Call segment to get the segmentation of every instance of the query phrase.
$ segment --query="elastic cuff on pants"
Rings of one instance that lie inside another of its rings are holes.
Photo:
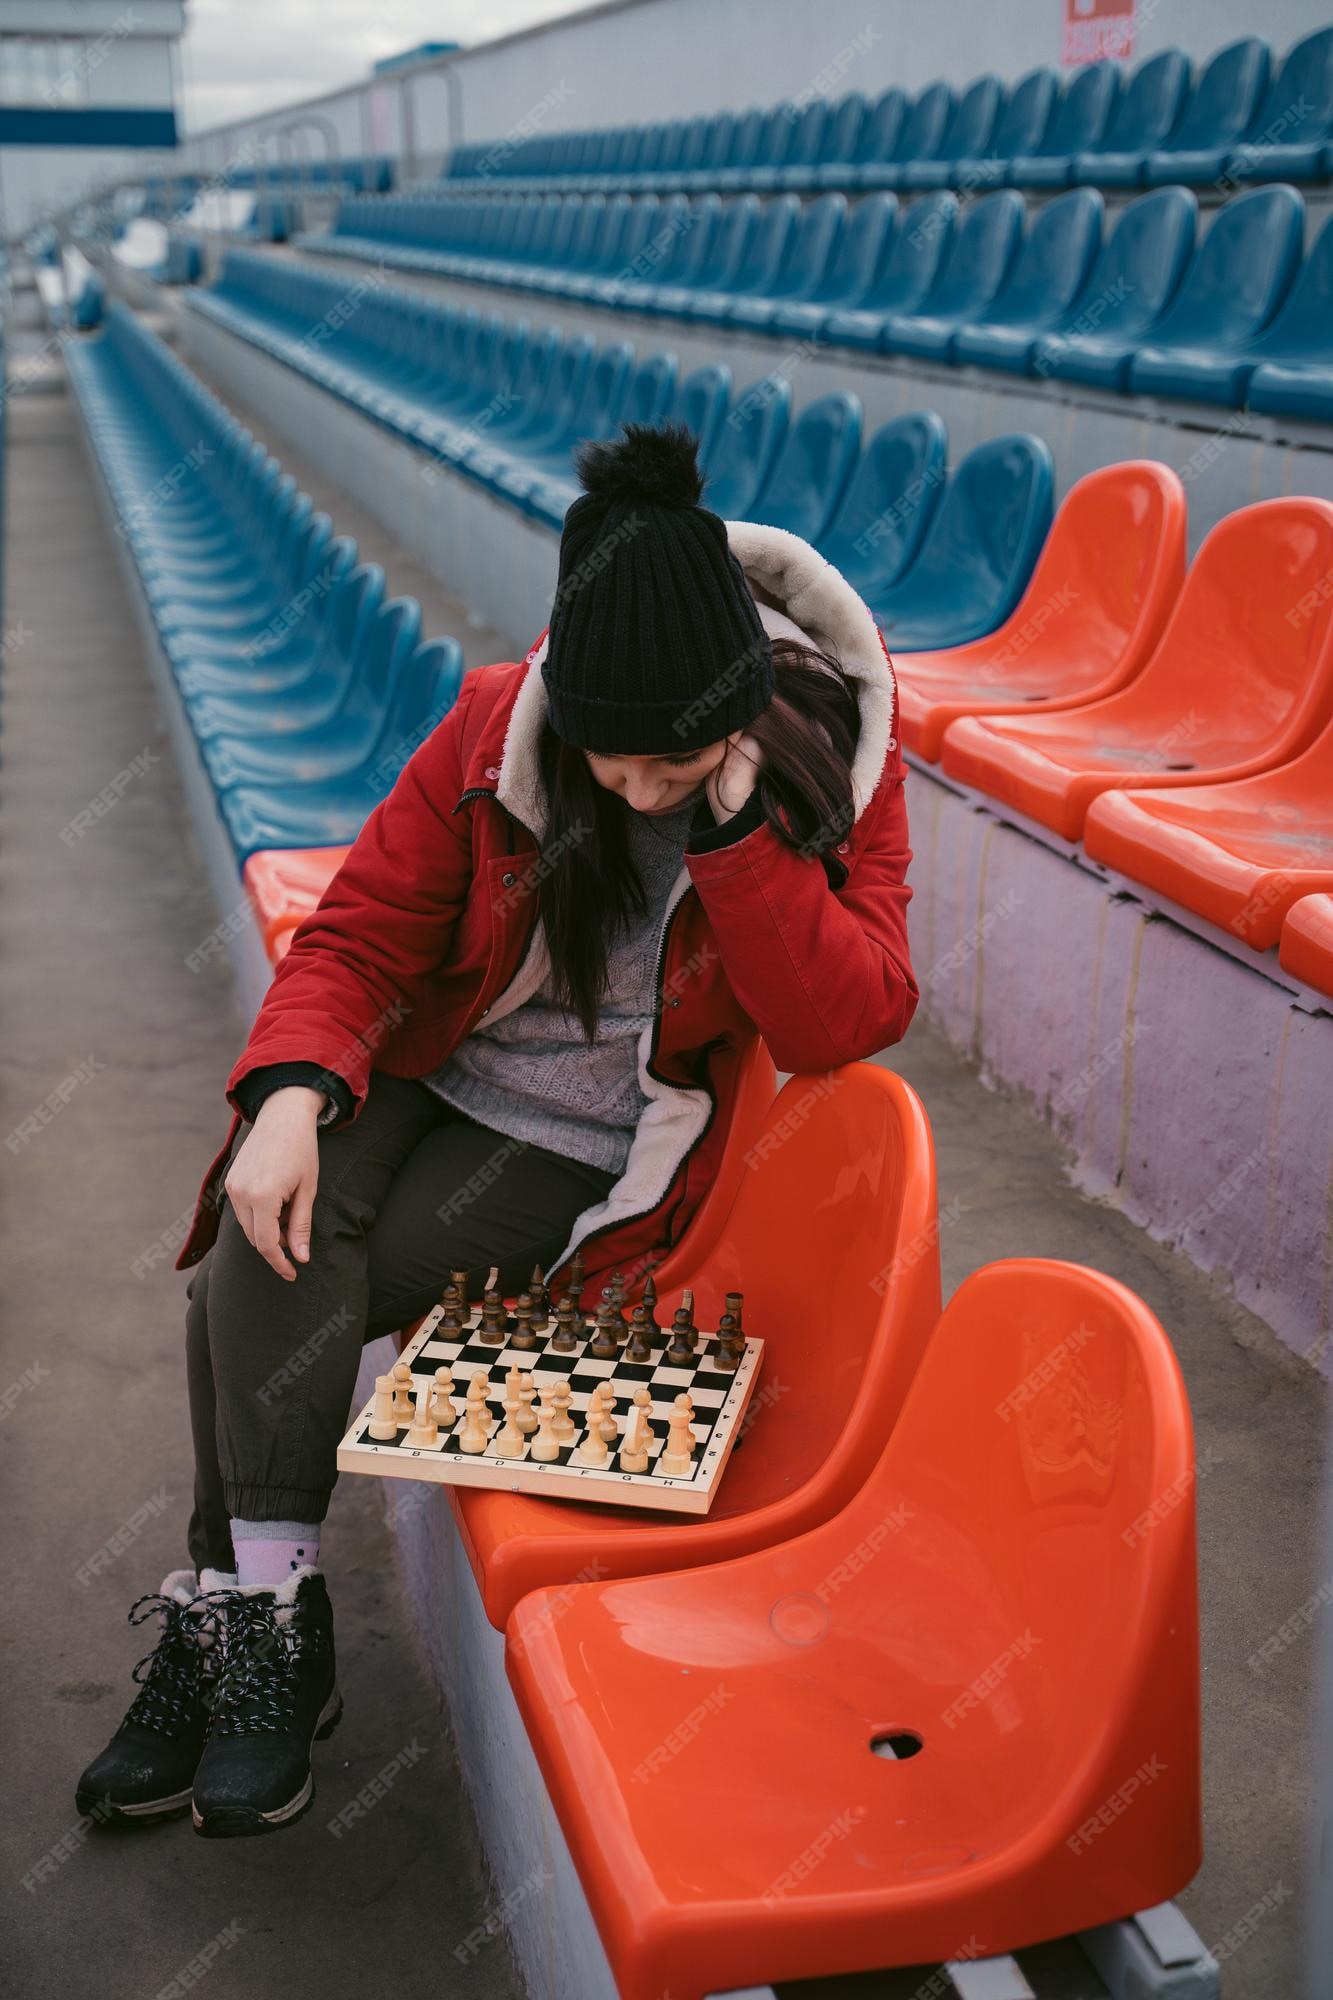
[[[331,1499],[331,1491],[235,1484],[224,1480],[223,1489],[224,1502],[231,1519],[248,1522],[296,1522],[318,1526],[325,1519]]]

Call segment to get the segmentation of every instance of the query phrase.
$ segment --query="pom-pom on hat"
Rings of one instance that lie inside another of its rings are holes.
[[[774,690],[772,649],[721,518],[699,503],[704,484],[697,460],[698,439],[682,424],[651,426],[629,423],[619,439],[582,445],[575,461],[584,491],[565,513],[558,578],[543,668],[551,726],[563,741],[610,755],[688,753],[745,727],[768,706]]]

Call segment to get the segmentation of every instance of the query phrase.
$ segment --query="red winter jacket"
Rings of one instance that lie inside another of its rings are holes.
[[[780,1071],[819,1072],[874,1054],[903,1037],[917,1001],[906,932],[908,838],[893,670],[871,614],[839,573],[796,535],[751,523],[728,523],[729,542],[745,570],[814,641],[836,652],[858,695],[861,727],[852,770],[855,819],[830,874],[820,860],[804,858],[750,811],[689,843],[667,906],[661,1003],[640,1047],[640,1083],[647,1097],[622,1178],[577,1219],[555,1274],[580,1244],[593,1297],[614,1270],[635,1268],[679,1239],[716,1171],[730,1124],[740,1052],[757,1030]],[[545,711],[545,633],[523,661],[483,667],[467,675],[454,707],[415,753],[368,820],[317,909],[298,927],[226,1086],[236,1117],[203,1185],[177,1269],[196,1264],[215,1238],[225,1163],[242,1119],[235,1086],[253,1069],[293,1061],[312,1061],[346,1079],[359,1113],[374,1068],[406,1079],[432,1073],[483,1018],[511,1011],[541,982],[545,951],[528,949],[536,926],[545,804],[537,751]]]

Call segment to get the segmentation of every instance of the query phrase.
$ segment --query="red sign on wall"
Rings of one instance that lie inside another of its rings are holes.
[[[1067,66],[1084,64],[1108,58],[1127,59],[1132,56],[1134,47],[1136,0],[1064,0],[1062,63]]]

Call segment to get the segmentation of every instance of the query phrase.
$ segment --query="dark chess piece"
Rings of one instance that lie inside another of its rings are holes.
[[[632,1308],[628,1339],[624,1351],[624,1360],[637,1364],[651,1363],[653,1357],[652,1334],[654,1327],[645,1304],[641,1303]]]
[[[614,1308],[608,1301],[598,1308],[594,1333],[587,1352],[596,1359],[616,1359],[620,1353],[619,1332],[623,1324]]]
[[[670,1335],[664,1358],[668,1366],[687,1367],[692,1364],[697,1340],[697,1331],[693,1323],[693,1292],[687,1289],[682,1295],[682,1302],[674,1314]]]
[[[528,1290],[532,1299],[534,1330],[543,1331],[549,1322],[550,1302],[549,1292],[540,1265],[535,1263]]]
[[[733,1372],[744,1358],[746,1339],[742,1322],[743,1295],[737,1291],[725,1294],[725,1309],[718,1322],[715,1365],[724,1372]]]
[[[559,1353],[577,1352],[579,1342],[575,1327],[575,1313],[572,1303],[566,1297],[556,1309],[555,1318],[555,1331],[549,1343],[551,1351]]]
[[[515,1328],[510,1336],[509,1345],[516,1349],[535,1349],[539,1343],[533,1327],[533,1308],[530,1294],[525,1291],[518,1296],[515,1307]]]
[[[482,1311],[479,1331],[481,1342],[490,1345],[503,1345],[508,1331],[507,1318],[502,1295],[498,1286],[498,1267],[492,1267],[483,1294]]]

